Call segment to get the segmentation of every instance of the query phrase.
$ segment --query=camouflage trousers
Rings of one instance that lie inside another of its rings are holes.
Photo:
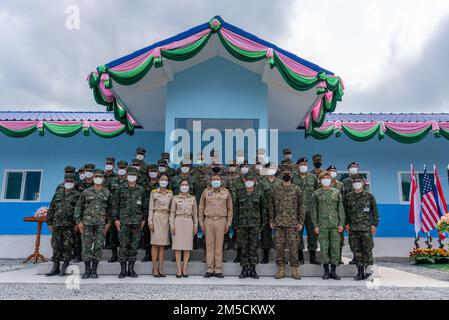
[[[82,246],[82,257],[83,261],[87,262],[95,260],[98,261],[102,258],[102,250],[105,239],[104,232],[104,226],[88,226],[84,225],[84,231],[81,236]]]
[[[276,262],[278,266],[282,266],[286,264],[285,261],[285,248],[288,247],[289,253],[289,259],[291,267],[299,267],[298,255],[299,235],[294,227],[285,227],[277,226],[275,230],[274,240],[276,256]]]
[[[261,231],[261,245],[262,249],[271,249],[272,247],[272,230],[267,224]]]
[[[140,233],[140,237],[139,246],[141,249],[147,250],[151,248],[151,233],[149,228],[148,225],[147,219],[145,219],[145,223],[143,228]]]
[[[121,225],[119,233],[119,240],[120,244],[119,255],[119,262],[135,262],[137,258],[137,253],[141,236],[141,225]]]
[[[305,249],[304,242],[304,231],[306,228],[307,234],[307,247],[309,251],[316,251],[318,247],[318,239],[316,234],[315,234],[312,222],[311,216],[311,212],[306,212],[305,217],[305,221],[304,226],[299,232],[299,250],[303,250]]]
[[[114,223],[113,225],[112,223],[111,227],[106,235],[106,241],[109,245],[109,248],[112,249],[118,248],[119,245],[118,232]]]
[[[241,257],[240,265],[243,266],[255,265],[259,263],[258,252],[257,244],[260,233],[260,228],[256,227],[239,227],[237,231],[237,239],[238,247],[240,250]]]
[[[340,258],[340,251],[341,235],[338,231],[337,227],[333,228],[320,228],[318,238],[320,244],[321,254],[321,262],[324,264],[338,265]]]
[[[357,231],[351,231],[349,234],[349,241],[351,249],[353,252],[355,261],[357,266],[361,267],[362,266],[367,267],[365,266],[373,265],[373,255],[372,253],[374,246],[373,236],[372,236],[371,232]]]
[[[75,231],[74,236],[74,253],[75,255],[79,253],[80,257],[81,256],[82,250],[82,246],[81,235],[79,231]]]
[[[74,247],[74,232],[73,227],[53,227],[53,230],[51,238],[51,245],[53,250],[53,254],[52,261],[70,261],[72,258]]]

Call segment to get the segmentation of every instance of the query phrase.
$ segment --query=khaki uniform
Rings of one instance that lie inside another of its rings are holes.
[[[223,253],[223,246],[225,231],[225,226],[229,227],[231,225],[233,216],[233,206],[230,192],[224,188],[220,188],[219,191],[214,191],[213,187],[208,187],[203,193],[200,200],[199,209],[199,222],[202,230],[206,230],[206,252],[207,272],[212,273],[222,273]]]
[[[175,228],[175,235],[172,234],[172,250],[193,250],[193,228],[198,226],[198,207],[196,201],[195,196],[191,195],[184,196],[182,195],[178,195],[173,197],[170,209],[170,217],[169,219],[171,228]]]
[[[154,225],[154,231],[151,232],[151,244],[154,245],[164,246],[170,244],[169,237],[169,222],[170,206],[173,196],[172,190],[166,190],[166,192],[161,192],[160,189],[154,189],[151,193],[149,204],[149,210],[148,225]]]

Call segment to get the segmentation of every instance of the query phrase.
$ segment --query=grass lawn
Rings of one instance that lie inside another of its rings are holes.
[[[449,273],[449,264],[426,264],[421,266],[429,268],[444,271],[448,271]]]

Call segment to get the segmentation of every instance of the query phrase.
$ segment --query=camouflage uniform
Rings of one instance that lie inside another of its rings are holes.
[[[283,183],[279,178],[275,177],[273,181],[270,181],[267,176],[265,176],[259,180],[259,188],[261,189],[265,196],[267,203],[272,203],[272,193],[274,188],[279,186]],[[261,237],[262,249],[272,249],[272,230],[267,220],[266,223],[262,228],[261,233]]]
[[[321,166],[322,162],[322,156],[318,154],[314,154],[316,155],[313,155],[312,159],[314,167],[310,172],[311,174],[315,175],[316,178],[318,178],[321,173],[325,171],[324,170],[320,168],[315,166],[318,162],[320,165],[318,166]]]
[[[178,195],[180,192],[180,183],[183,179],[187,179],[189,183],[190,187],[189,193],[192,195],[196,195],[196,183],[195,179],[191,174],[187,174],[185,175],[181,173],[182,174],[177,175],[171,179],[170,184],[170,188],[172,191],[174,195]]]
[[[110,185],[112,179],[118,175],[112,170],[113,171],[107,172],[109,171],[105,171],[104,181],[104,185],[109,191],[111,187]],[[107,157],[109,158],[106,158],[106,165],[113,165],[114,167],[115,162],[115,158],[111,157]]]

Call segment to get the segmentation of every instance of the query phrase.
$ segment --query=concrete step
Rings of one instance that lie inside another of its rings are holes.
[[[118,275],[120,272],[120,265],[118,262],[114,263],[109,263],[103,260],[99,263],[98,270],[98,275]],[[324,267],[310,264],[300,265],[300,272],[303,277],[321,277],[323,273],[323,268]],[[206,264],[199,261],[191,261],[188,266],[189,274],[193,276],[202,276],[207,270]],[[256,269],[259,275],[273,277],[277,271],[277,267],[275,263],[271,262],[271,263],[262,265],[262,264],[257,265]],[[238,276],[242,270],[238,263],[226,262],[223,265],[223,272],[225,276]],[[337,270],[338,274],[343,277],[354,277],[358,271],[355,266],[346,264],[338,267]],[[136,262],[135,268],[136,274],[145,275],[151,274],[152,270],[152,262],[138,262]],[[176,263],[169,261],[164,261],[164,273],[168,275],[175,275],[177,270]],[[50,271],[52,264],[51,262],[39,264],[37,274],[42,275]],[[79,267],[80,273],[84,272],[84,263],[76,263],[75,265]],[[290,268],[288,265],[286,268],[287,275],[290,275]]]

